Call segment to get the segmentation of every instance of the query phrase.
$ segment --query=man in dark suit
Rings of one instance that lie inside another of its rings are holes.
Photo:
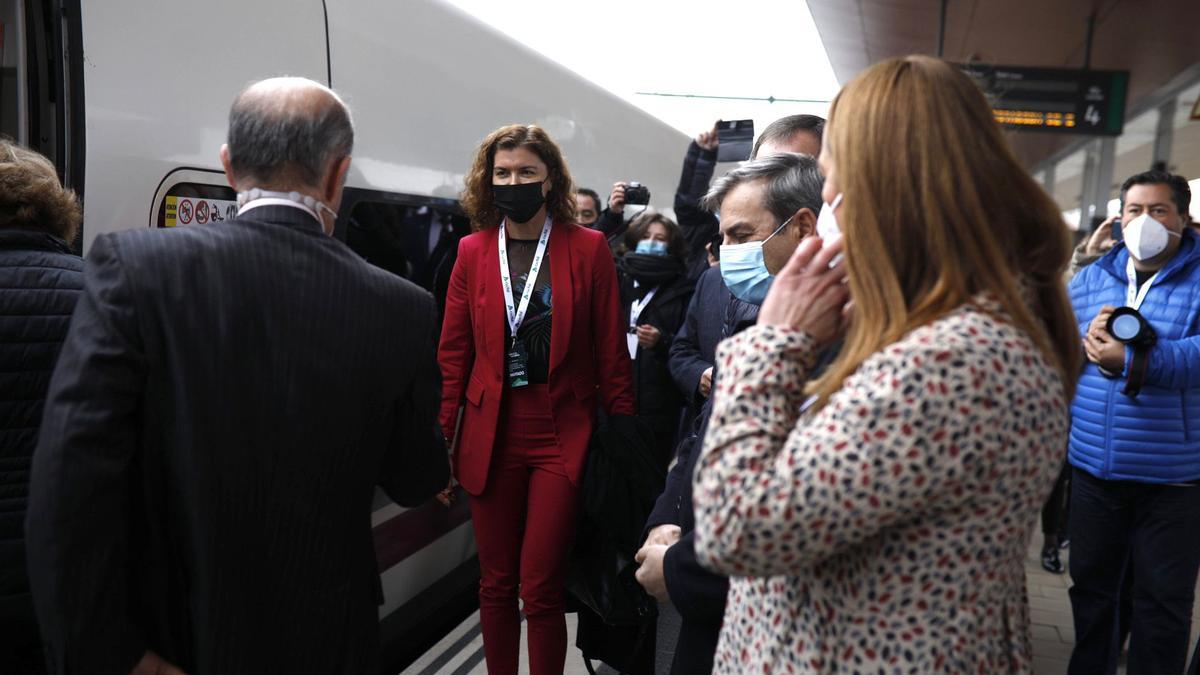
[[[711,411],[711,400],[705,393],[703,405],[690,433],[678,444],[676,460],[646,525],[644,545],[637,555],[639,584],[661,601],[669,601],[682,617],[671,670],[672,674],[711,672],[725,607],[728,579],[700,566],[693,545],[695,523],[692,502],[692,482]],[[708,208],[721,213],[720,227],[724,237],[723,247],[751,245],[761,247],[757,275],[764,280],[778,272],[804,238],[815,235],[816,218],[821,208],[822,177],[812,156],[792,153],[772,153],[728,173],[713,185],[703,203]],[[728,265],[721,277],[701,276],[704,288],[698,288],[688,318],[697,327],[695,352],[690,370],[685,363],[673,364],[672,371],[689,372],[686,386],[699,389],[696,359],[703,359],[705,349],[715,349],[715,343],[754,324],[765,289],[756,294],[733,292],[730,287],[745,288]],[[672,349],[672,360],[690,358]]]
[[[684,396],[686,407],[681,423],[680,439],[692,432],[692,427],[711,391],[716,344],[722,339],[725,316],[730,309],[732,297],[721,278],[720,269],[714,267],[703,272],[698,280],[683,323],[676,335],[669,352],[668,368],[677,387]],[[757,315],[757,306],[742,302],[752,318]]]
[[[413,506],[434,495],[448,481],[448,463],[436,416],[441,393],[434,344],[436,312],[431,295],[389,273],[372,267],[329,235],[354,144],[349,110],[332,91],[308,79],[284,78],[253,84],[234,101],[222,163],[242,205],[237,219],[217,225],[105,235],[95,239],[87,261],[84,288],[50,389],[33,470],[27,530],[31,583],[52,673],[365,673],[378,671],[377,576],[369,515],[376,483],[401,505]]]

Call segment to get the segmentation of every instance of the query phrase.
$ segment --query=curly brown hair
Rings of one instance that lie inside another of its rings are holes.
[[[576,209],[573,181],[559,147],[544,130],[535,125],[514,125],[503,126],[492,132],[481,142],[465,180],[465,187],[461,197],[461,203],[476,230],[486,229],[498,226],[502,220],[502,215],[493,203],[492,180],[495,152],[500,149],[507,150],[524,147],[535,153],[548,168],[548,179],[551,185],[546,201],[546,209],[553,222],[574,222]]]
[[[16,228],[37,230],[52,234],[70,242],[74,240],[82,218],[81,210],[74,192],[62,187],[53,164],[41,154],[27,149],[5,138],[0,137],[0,228]]]

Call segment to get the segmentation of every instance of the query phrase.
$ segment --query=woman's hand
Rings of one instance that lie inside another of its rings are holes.
[[[830,262],[843,251],[843,240],[824,247],[820,238],[811,237],[803,240],[773,282],[759,313],[757,323],[763,325],[785,327],[809,333],[821,347],[831,342],[845,329],[845,309],[850,295],[845,283],[846,270],[844,263],[829,268]]]
[[[657,345],[662,336],[661,331],[655,327],[649,324],[644,324],[637,327],[636,333],[639,346],[644,349],[650,349]]]

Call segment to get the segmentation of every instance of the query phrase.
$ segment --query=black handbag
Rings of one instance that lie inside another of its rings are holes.
[[[658,604],[636,583],[634,555],[640,546],[641,532],[665,481],[665,475],[654,459],[654,434],[647,424],[635,417],[615,416],[598,426],[591,439],[582,486],[582,514],[568,572],[567,589],[580,609],[577,644],[586,659],[599,659],[625,673],[652,672],[655,623]]]

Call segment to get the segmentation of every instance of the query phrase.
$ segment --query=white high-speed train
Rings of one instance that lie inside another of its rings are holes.
[[[276,75],[302,75],[332,85],[352,107],[357,131],[354,158],[335,234],[371,262],[425,285],[441,300],[459,238],[469,230],[456,202],[464,173],[479,141],[493,128],[512,122],[540,124],[561,144],[577,183],[604,193],[614,180],[638,180],[650,187],[653,203],[669,207],[687,139],[683,134],[439,0],[0,0],[0,47],[4,53],[0,89],[0,132],[48,155],[85,202],[81,244],[84,253],[98,234],[129,228],[205,225],[231,217],[234,197],[219,169],[218,150],[225,137],[228,106],[249,81]],[[435,503],[405,511],[379,493],[372,518],[386,599],[380,611],[387,665],[393,672],[470,612],[478,572],[464,498],[448,510]]]

